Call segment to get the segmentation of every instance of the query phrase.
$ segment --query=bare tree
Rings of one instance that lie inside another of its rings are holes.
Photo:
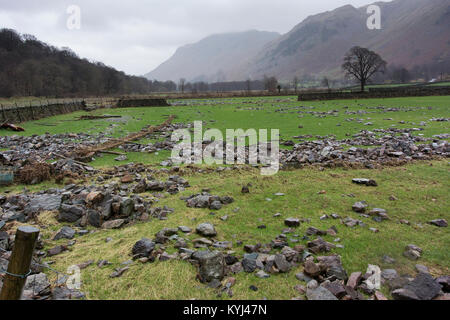
[[[347,76],[352,77],[359,81],[361,85],[361,91],[364,91],[365,86],[370,78],[377,72],[384,72],[387,64],[378,54],[365,48],[356,46],[351,48],[344,58],[344,63],[341,68],[345,71]]]

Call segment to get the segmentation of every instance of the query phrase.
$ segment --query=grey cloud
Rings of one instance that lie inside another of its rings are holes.
[[[202,0],[131,0],[125,1],[109,0],[38,0],[0,0],[0,27],[11,27],[22,33],[34,34],[40,39],[53,45],[70,47],[82,57],[103,62],[131,74],[143,74],[153,69],[173,54],[177,47],[197,41],[210,34],[255,29],[285,33],[308,16],[349,4],[359,7],[374,2],[373,0]],[[81,8],[82,30],[70,30],[66,28],[67,15],[66,10],[69,5],[77,5]]]

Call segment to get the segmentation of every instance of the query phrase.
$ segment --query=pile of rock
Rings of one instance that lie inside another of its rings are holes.
[[[347,139],[338,141],[333,139],[306,141],[294,145],[293,150],[280,150],[280,161],[284,164],[298,164],[302,165],[313,164],[320,164],[323,166],[332,166],[342,162],[368,164],[374,165],[379,164],[387,164],[391,162],[396,162],[416,160],[429,160],[436,156],[445,157],[450,157],[450,147],[447,141],[442,141],[437,138],[431,139],[411,135],[410,131],[418,131],[424,129],[395,129],[366,131],[362,131],[358,134],[354,135],[352,139]],[[355,146],[379,146],[374,148],[359,148]],[[384,133],[385,135],[378,138],[376,133]],[[430,144],[424,144],[428,141],[432,141]],[[354,147],[344,149],[349,145]],[[402,134],[396,137],[397,132]]]
[[[208,208],[211,210],[220,210],[223,205],[227,205],[233,203],[234,199],[229,196],[225,196],[221,197],[212,195],[207,192],[203,192],[200,194],[195,194],[188,197],[184,197],[180,198],[186,202],[187,207],[194,208]]]

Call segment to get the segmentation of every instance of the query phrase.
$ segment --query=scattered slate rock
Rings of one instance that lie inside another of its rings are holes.
[[[352,180],[353,183],[361,185],[371,186],[375,187],[378,186],[376,181],[374,180],[362,178],[356,178]]]
[[[53,238],[53,240],[66,239],[73,239],[75,235],[75,230],[69,227],[65,226],[66,227],[63,227],[57,232]]]
[[[321,286],[318,287],[314,289],[312,289],[308,288],[306,294],[308,300],[338,300],[338,298],[332,293],[327,289]]]
[[[330,291],[333,295],[339,299],[343,298],[346,294],[347,294],[344,285],[338,280],[336,280],[332,282],[328,281],[326,281],[320,285]]]
[[[225,273],[224,270],[224,259],[222,253],[218,251],[198,251],[192,254],[192,259],[198,262],[198,274],[199,280],[203,283],[209,283],[215,280],[221,281],[223,278]]]
[[[436,282],[442,286],[442,290],[447,293],[450,292],[450,276],[448,275],[444,276],[441,276],[437,278],[436,277]]]
[[[355,289],[360,283],[362,277],[362,273],[360,272],[353,272],[348,279],[347,284],[347,286],[353,288],[351,289]]]
[[[113,220],[107,221],[102,224],[102,228],[105,229],[118,229],[122,227],[125,223],[126,221],[123,219],[115,219],[117,220]]]
[[[145,257],[149,257],[154,249],[155,249],[156,244],[152,240],[145,238],[144,238],[135,243],[135,244],[132,249],[132,253],[134,258],[136,259]]]
[[[62,253],[63,252],[67,250],[67,247],[63,245],[58,245],[60,246],[57,246],[48,250],[47,252],[47,256],[49,257],[57,255]]]
[[[50,285],[51,285],[45,273],[40,273],[28,276],[25,283],[24,287],[24,291],[26,291],[30,290],[33,297],[34,296],[42,296],[49,295],[51,290],[50,289]]]
[[[430,274],[426,273],[419,273],[415,279],[404,287],[405,290],[412,292],[421,300],[431,300],[437,296],[441,290],[441,286]]]
[[[446,220],[444,219],[436,219],[438,220],[433,220],[429,222],[429,224],[439,227],[448,227],[448,224]]]
[[[188,233],[192,232],[192,229],[186,226],[179,226],[178,229],[179,230],[184,233]]]
[[[295,218],[286,218],[284,222],[286,226],[291,227],[299,227],[300,225],[300,220]]]
[[[284,273],[289,272],[289,271],[291,268],[291,266],[289,262],[287,261],[285,256],[281,254],[276,254],[278,255],[275,255],[274,263],[278,270],[282,273]]]
[[[110,278],[114,278],[121,277],[128,269],[129,271],[129,267],[127,266],[128,267],[120,268],[115,269],[115,273],[114,271],[110,276]]]
[[[263,279],[268,278],[271,276],[262,270],[261,270],[259,271],[255,274],[256,276],[257,277]]]
[[[304,272],[312,277],[314,277],[318,276],[321,272],[319,265],[310,260],[307,260],[304,264]]]
[[[366,210],[368,206],[366,202],[364,201],[360,201],[362,202],[357,202],[352,206],[352,210],[358,213],[365,213]]]
[[[422,273],[429,273],[429,271],[428,267],[424,266],[425,265],[416,264],[415,267],[417,271],[417,272]]]
[[[408,245],[406,248],[406,250],[403,255],[409,259],[412,260],[417,260],[421,257],[422,249],[414,245]]]
[[[198,225],[196,229],[196,232],[201,235],[207,237],[213,237],[217,235],[217,233],[214,227],[211,223],[203,223],[199,225]]]

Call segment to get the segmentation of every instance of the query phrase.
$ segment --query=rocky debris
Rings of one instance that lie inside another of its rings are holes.
[[[406,250],[403,255],[409,259],[412,260],[417,260],[421,257],[422,249],[414,245],[409,245],[404,249]]]
[[[152,252],[155,248],[156,243],[150,240],[151,239],[144,238],[135,243],[135,244],[132,249],[132,254],[134,259],[145,258],[151,257],[150,256]]]
[[[352,206],[352,210],[358,213],[365,213],[366,210],[368,206],[366,202],[364,201],[360,201],[362,202],[357,202]]]
[[[115,219],[117,220],[112,220],[104,222],[101,227],[104,229],[118,229],[122,227],[126,222],[124,219]]]
[[[307,243],[307,248],[308,246],[309,250],[316,254],[322,252],[328,252],[332,250],[332,249],[336,247],[334,244],[329,243],[322,239],[323,238],[318,237],[318,238],[314,240]]]
[[[295,218],[286,218],[284,222],[286,226],[291,227],[299,227],[300,225],[300,220]]]
[[[31,275],[28,277],[24,286],[24,291],[23,295],[28,296],[46,296],[50,295],[51,291],[50,285],[51,287],[51,285],[45,273],[39,273],[37,274]]]
[[[328,139],[303,141],[297,144],[290,150],[284,149],[280,151],[280,160],[282,164],[291,165],[319,165],[323,167],[332,167],[346,163],[353,164],[358,164],[371,167],[392,163],[400,163],[413,160],[430,160],[435,156],[448,157],[450,150],[447,141],[443,141],[436,137],[430,138],[426,138],[410,134],[415,131],[422,131],[424,128],[408,128],[404,129],[394,128],[385,129],[363,130],[356,134],[352,138],[342,140]],[[359,146],[372,146],[372,148],[359,148]],[[345,149],[350,144],[351,148]],[[427,145],[426,142],[432,142]]]
[[[416,264],[415,267],[417,271],[417,272],[422,273],[430,273],[428,267],[424,266],[425,265]]]
[[[217,235],[217,233],[214,227],[211,223],[203,223],[199,225],[198,225],[196,229],[196,231],[197,233],[206,237],[213,237]]]
[[[378,208],[374,208],[368,212],[368,215],[373,217],[375,221],[379,222],[385,220],[389,220],[389,216],[387,215],[387,211],[384,209]]]
[[[115,278],[120,277],[128,270],[129,270],[130,267],[126,266],[128,267],[120,268],[116,268],[114,272],[110,275],[110,278]]]
[[[338,298],[329,291],[329,290],[322,286],[318,286],[318,287],[313,289],[307,288],[306,297],[307,295],[308,300],[338,300]]]
[[[429,222],[429,224],[439,227],[448,227],[448,224],[446,220],[444,219],[435,219],[437,220],[433,220]]]
[[[448,275],[444,276],[441,276],[437,278],[436,277],[436,282],[442,286],[442,290],[446,293],[450,292],[450,276]]]
[[[47,256],[49,257],[53,256],[58,255],[67,250],[68,250],[67,246],[63,245],[59,245],[59,246],[54,247],[48,250],[47,252]]]
[[[430,275],[426,273],[419,273],[415,279],[407,284],[402,288],[397,289],[393,290],[391,294],[395,300],[431,300],[439,295],[441,289],[441,285]]]
[[[352,179],[352,182],[356,184],[362,185],[371,186],[375,187],[378,186],[376,181],[374,180],[363,178],[354,178],[356,179]]]
[[[206,192],[201,193],[193,195],[187,198],[183,198],[186,202],[187,207],[194,208],[208,208],[211,210],[220,210],[223,205],[227,205],[233,203],[234,199],[228,196],[220,197],[211,195]]]
[[[348,279],[347,284],[347,286],[353,289],[356,289],[359,285],[361,281],[362,277],[362,273],[360,272],[353,272]]]
[[[53,238],[53,240],[66,239],[73,239],[75,235],[76,231],[73,229],[69,227],[63,227],[57,232]]]
[[[222,253],[218,251],[212,251],[214,252],[208,251],[197,251],[192,254],[192,259],[198,262],[198,276],[199,280],[203,283],[209,283],[215,280],[220,281],[224,278],[224,259]]]

